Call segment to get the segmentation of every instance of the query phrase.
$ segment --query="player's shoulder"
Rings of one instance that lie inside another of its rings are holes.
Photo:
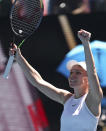
[[[74,95],[70,92],[65,96],[65,99],[64,104]]]

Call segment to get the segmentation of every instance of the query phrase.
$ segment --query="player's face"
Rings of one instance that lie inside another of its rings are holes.
[[[80,87],[86,85],[88,81],[87,73],[81,66],[77,65],[76,65],[74,66],[73,66],[70,72],[70,75],[68,79],[69,81],[69,86],[72,88],[76,87]]]

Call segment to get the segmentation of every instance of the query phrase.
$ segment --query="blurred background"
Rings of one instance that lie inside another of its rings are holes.
[[[106,0],[43,0],[44,8],[44,16],[42,21],[39,27],[35,33],[25,42],[21,49],[24,56],[28,61],[41,75],[44,79],[59,88],[65,89],[73,92],[73,90],[69,88],[68,82],[66,77],[61,73],[57,70],[63,60],[68,52],[78,45],[82,45],[80,41],[77,37],[77,30],[84,29],[92,33],[91,42],[97,40],[102,42],[106,42]],[[60,131],[60,119],[63,108],[63,106],[51,100],[45,96],[33,87],[25,78],[18,64],[14,63],[8,80],[4,80],[2,77],[9,55],[8,54],[10,44],[13,39],[13,33],[11,29],[9,17],[10,12],[12,4],[13,4],[14,0],[0,0],[0,111],[1,109],[0,117],[0,131],[15,131],[13,130],[19,131],[19,129],[24,129],[21,131]],[[100,118],[98,127],[97,131],[106,131],[106,85],[101,85],[103,90],[104,96],[102,103],[102,113]],[[106,61],[105,56],[104,57],[104,61]]]

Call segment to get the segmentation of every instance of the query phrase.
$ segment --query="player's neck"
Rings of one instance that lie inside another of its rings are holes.
[[[88,93],[88,92],[87,88],[86,90],[74,90],[74,97],[77,99],[81,97],[87,93]]]

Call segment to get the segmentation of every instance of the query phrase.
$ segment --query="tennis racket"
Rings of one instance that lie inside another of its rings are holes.
[[[42,0],[15,0],[15,1],[12,7],[10,14],[10,21],[12,30],[15,35],[16,36],[20,38],[18,39],[22,39],[19,45],[18,44],[18,48],[20,48],[28,37],[32,35],[34,31],[38,28],[41,22],[43,15],[43,4]],[[14,55],[10,56],[5,70],[3,76],[4,78],[8,78],[8,75],[11,69],[14,59]]]

